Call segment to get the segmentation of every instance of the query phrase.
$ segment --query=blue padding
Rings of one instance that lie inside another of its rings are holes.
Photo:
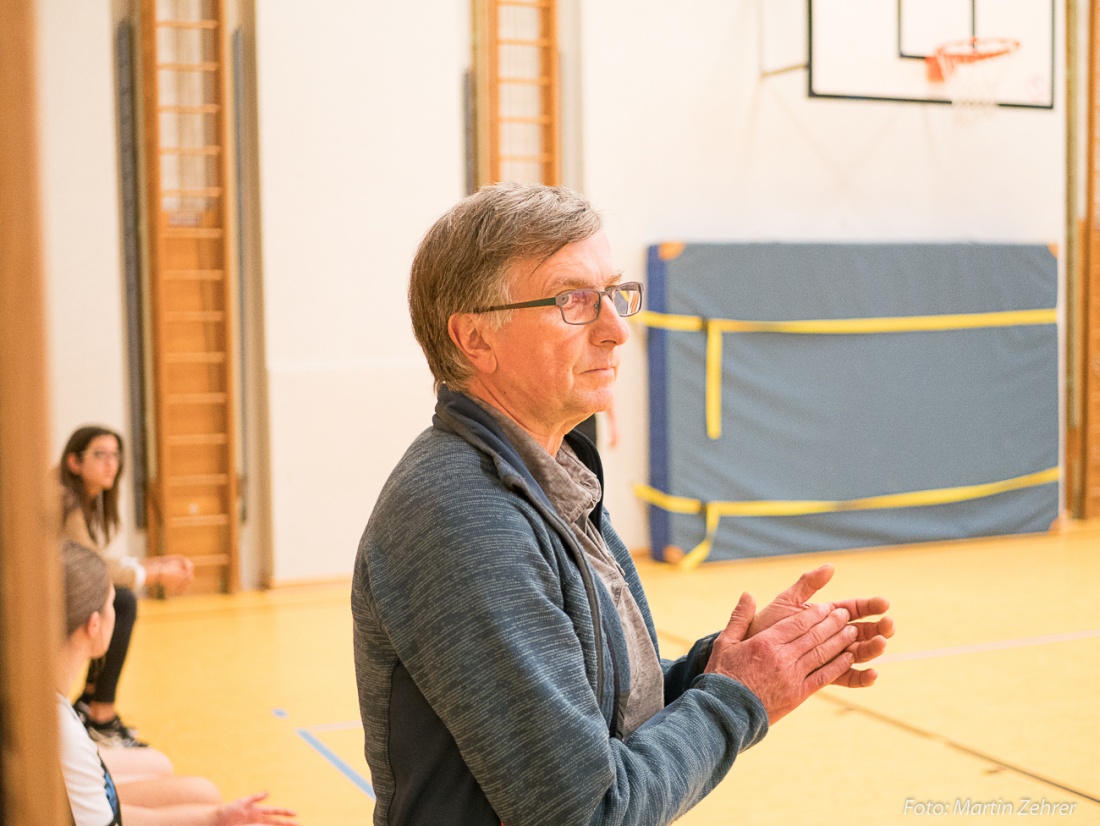
[[[1057,328],[1053,325],[865,335],[726,334],[723,338],[722,437],[708,439],[705,426],[705,335],[649,330],[651,405],[651,485],[669,494],[704,500],[840,500],[993,482],[1045,470],[1058,464]],[[665,262],[650,251],[650,310],[715,318],[786,320],[956,314],[1051,308],[1056,302],[1057,264],[1047,247],[1015,245],[891,245],[689,244],[679,257]],[[777,518],[723,518],[710,559],[723,559],[1044,530],[1057,515],[1058,486],[1051,484],[951,505]],[[653,551],[659,559],[668,544],[688,551],[704,537],[702,516],[671,515],[651,507]]]

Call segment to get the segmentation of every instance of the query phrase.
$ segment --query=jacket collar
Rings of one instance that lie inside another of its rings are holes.
[[[514,446],[491,416],[467,395],[442,386],[439,391],[432,424],[438,429],[453,433],[492,458],[502,479],[521,482],[530,495],[553,512],[552,504],[519,455]],[[596,476],[603,491],[602,463],[595,446],[587,437],[576,431],[571,431],[564,438],[578,457]],[[602,529],[603,493],[590,517],[598,531]]]

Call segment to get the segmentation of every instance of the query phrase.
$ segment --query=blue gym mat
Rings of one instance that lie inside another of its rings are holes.
[[[1046,530],[1058,513],[1058,364],[1056,319],[1057,261],[1046,246],[973,244],[752,244],[658,244],[649,250],[647,310],[650,394],[650,482],[636,490],[649,503],[653,555],[659,559],[719,560]]]

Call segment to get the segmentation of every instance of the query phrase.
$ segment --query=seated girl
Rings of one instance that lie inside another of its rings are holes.
[[[105,561],[92,550],[73,542],[65,542],[61,550],[64,583],[65,637],[59,652],[57,698],[59,720],[61,767],[75,826],[117,826],[125,817],[126,826],[150,826],[154,824],[233,826],[237,824],[272,824],[276,826],[296,826],[291,810],[260,805],[267,793],[255,794],[224,804],[214,784],[203,778],[173,776],[167,758],[152,749],[130,749],[124,755],[108,749],[104,759],[66,698],[66,691],[90,659],[103,655],[110,642],[114,626],[114,590]],[[108,761],[121,773],[117,780],[108,767]]]
[[[116,628],[111,644],[104,656],[90,665],[83,694],[73,706],[94,740],[100,745],[130,747],[147,745],[135,737],[135,732],[123,724],[115,708],[116,693],[137,613],[136,593],[146,586],[158,585],[168,593],[180,593],[191,581],[194,572],[191,560],[181,556],[165,556],[142,559],[110,553],[109,546],[119,527],[118,486],[124,463],[122,439],[118,434],[104,427],[84,425],[71,435],[64,449],[58,471],[61,493],[61,537],[95,549],[107,560],[115,591]]]

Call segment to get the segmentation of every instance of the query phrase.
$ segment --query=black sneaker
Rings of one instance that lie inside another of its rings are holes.
[[[117,714],[112,720],[100,723],[88,719],[85,725],[91,739],[101,746],[121,748],[139,748],[148,747],[148,743],[138,739],[135,731],[124,725]]]

